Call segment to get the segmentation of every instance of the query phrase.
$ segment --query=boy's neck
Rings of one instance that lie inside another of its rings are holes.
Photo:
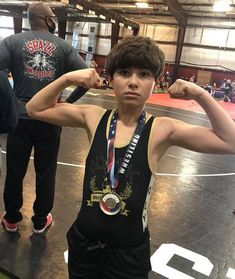
[[[138,120],[140,116],[144,109],[144,107],[137,107],[133,109],[128,106],[127,108],[119,107],[117,108],[118,114],[118,119],[125,123],[134,123],[138,122]]]

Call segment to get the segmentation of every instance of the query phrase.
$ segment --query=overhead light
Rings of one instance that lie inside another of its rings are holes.
[[[214,3],[213,7],[213,11],[218,12],[225,12],[230,11],[230,6],[228,2],[226,1],[218,1]]]
[[[95,14],[87,14],[86,17],[88,18],[95,19],[93,18],[97,18],[99,17]]]
[[[78,4],[76,4],[76,8],[80,10],[83,10],[83,6],[82,6]]]
[[[95,11],[91,10],[90,9],[88,13],[91,15],[95,15]]]
[[[68,5],[69,4],[69,0],[61,0],[61,3],[65,5]]]
[[[111,21],[111,23],[115,24],[117,22],[113,19],[109,20]]]
[[[149,4],[146,2],[136,2],[135,4],[137,8],[149,8]]]
[[[125,24],[121,22],[120,21],[119,26],[123,27],[124,25]]]
[[[99,19],[100,18],[104,20],[107,18],[103,15],[99,15]]]
[[[132,27],[128,25],[127,28],[127,29],[132,30]]]

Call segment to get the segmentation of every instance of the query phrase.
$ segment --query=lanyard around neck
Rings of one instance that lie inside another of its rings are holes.
[[[140,117],[139,118],[137,126],[130,142],[128,146],[125,154],[122,160],[122,162],[118,170],[116,177],[115,176],[114,170],[115,166],[115,149],[114,144],[116,132],[116,126],[118,118],[118,113],[119,112],[115,111],[111,119],[109,134],[107,149],[107,173],[108,179],[110,183],[111,188],[114,190],[118,187],[120,178],[120,176],[123,176],[128,166],[133,154],[138,142],[144,127],[146,120],[146,113],[147,112],[143,111]]]

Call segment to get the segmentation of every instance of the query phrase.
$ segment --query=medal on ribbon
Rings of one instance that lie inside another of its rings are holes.
[[[130,142],[128,146],[125,154],[122,160],[122,162],[118,170],[116,177],[114,173],[115,161],[115,149],[114,145],[116,130],[116,126],[118,117],[118,113],[116,110],[111,119],[107,149],[107,178],[110,183],[109,183],[111,190],[110,192],[106,193],[101,197],[100,202],[100,207],[103,212],[108,215],[116,215],[121,211],[122,207],[122,200],[120,196],[115,192],[118,187],[121,175],[123,176],[129,164],[131,158],[139,139],[144,127],[146,119],[146,114],[144,110],[139,119],[137,126]]]
[[[100,207],[103,212],[108,215],[115,215],[120,212],[120,211],[122,207],[122,201],[120,197],[120,196],[113,192],[109,193],[107,193],[102,196],[100,202]]]

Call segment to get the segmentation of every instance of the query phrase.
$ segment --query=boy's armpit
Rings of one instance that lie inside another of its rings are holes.
[[[106,111],[107,110],[103,108],[98,106],[92,106],[89,108],[89,112],[88,110],[85,115],[87,127],[88,138],[91,143],[92,141],[97,128],[100,121],[100,120]]]

